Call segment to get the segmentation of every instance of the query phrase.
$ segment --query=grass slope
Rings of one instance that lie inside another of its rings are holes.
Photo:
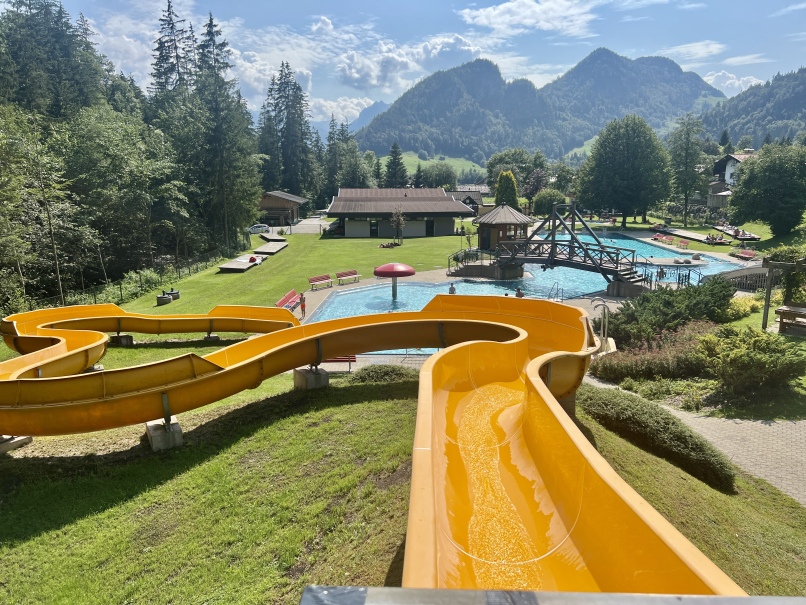
[[[174,285],[181,290],[181,298],[170,305],[156,307],[153,292],[125,306],[130,311],[153,313],[204,313],[219,304],[237,304],[271,306],[292,288],[300,292],[310,289],[306,277],[355,269],[363,276],[362,280],[372,280],[374,267],[390,262],[403,262],[421,271],[447,268],[447,258],[467,243],[461,238],[447,236],[443,237],[404,239],[403,246],[391,249],[382,249],[378,247],[382,240],[342,238],[322,239],[319,235],[293,234],[286,236],[290,245],[277,255],[269,257],[261,264],[243,273],[219,273],[217,268],[213,267],[191,276]],[[263,242],[253,235],[252,241],[255,248]]]
[[[461,171],[475,170],[486,176],[486,169],[475,163],[464,158],[454,158],[446,156],[436,156],[427,160],[420,160],[416,152],[411,151],[403,152],[403,162],[407,172],[411,175],[415,174],[418,163],[424,168],[432,164],[443,162],[448,164],[453,167],[458,176]],[[383,166],[385,167],[388,156],[380,157]],[[439,157],[444,157],[444,160],[440,160]]]
[[[155,456],[138,444],[139,426],[89,435],[40,439],[12,456],[0,456],[0,570],[0,602],[97,603],[225,602],[230,603],[298,603],[302,588],[309,583],[399,585],[407,515],[411,452],[417,393],[416,381],[355,386],[340,378],[326,392],[290,393],[290,377],[286,375],[271,379],[241,398],[183,415],[187,446]],[[806,594],[806,509],[762,481],[739,474],[736,496],[720,493],[663,460],[647,454],[580,413],[582,429],[613,466],[640,493],[744,588],[754,594]]]

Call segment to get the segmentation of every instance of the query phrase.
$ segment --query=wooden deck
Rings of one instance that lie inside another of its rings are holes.
[[[262,256],[257,256],[253,254],[248,255],[243,255],[237,258],[227,262],[219,266],[219,272],[244,272],[253,267],[261,263],[263,259]],[[251,261],[252,257],[256,259],[255,261]]]
[[[257,235],[266,242],[287,242],[286,238],[282,236],[269,234],[270,233],[261,233]]]
[[[261,255],[274,255],[288,246],[288,243],[284,241],[281,242],[277,241],[273,241],[263,245],[259,247],[254,250],[255,253]]]

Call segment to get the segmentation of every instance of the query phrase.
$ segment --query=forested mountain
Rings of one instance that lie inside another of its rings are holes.
[[[355,135],[361,147],[381,153],[395,140],[406,150],[464,157],[479,162],[504,148],[521,147],[533,151],[540,149],[549,157],[559,157],[593,137],[611,120],[632,113],[642,116],[655,128],[666,128],[672,119],[691,111],[698,113],[706,106],[725,96],[692,72],[685,72],[673,61],[659,57],[648,57],[632,60],[600,47],[563,76],[538,90],[529,80],[504,81],[496,65],[487,60],[479,59],[452,69],[433,74],[402,95],[392,106]]]
[[[758,150],[765,141],[793,139],[801,132],[806,132],[806,68],[802,68],[797,71],[783,75],[779,74],[765,84],[754,86],[731,98],[721,102],[703,114],[702,120],[707,132],[716,140],[726,128],[734,144],[745,135],[753,138],[753,147]]]

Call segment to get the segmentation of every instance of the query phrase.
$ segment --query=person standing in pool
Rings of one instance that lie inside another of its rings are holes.
[[[454,286],[454,283],[451,283],[449,289],[449,294],[456,294],[456,290]]]
[[[523,298],[525,295],[520,288],[517,288],[517,290],[515,296],[518,298]]]
[[[306,300],[304,294],[300,294],[300,303],[301,319],[304,319],[306,315]]]

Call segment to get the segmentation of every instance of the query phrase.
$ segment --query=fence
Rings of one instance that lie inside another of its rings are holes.
[[[222,258],[220,250],[214,250],[181,263],[160,265],[157,269],[146,269],[127,273],[123,279],[117,281],[91,287],[78,291],[65,292],[64,297],[66,306],[105,303],[123,304],[151,291],[172,286],[181,279],[201,271],[219,263]],[[19,312],[36,309],[61,306],[61,296],[54,296],[49,298],[39,299],[26,298],[19,309],[3,310],[7,312]]]

